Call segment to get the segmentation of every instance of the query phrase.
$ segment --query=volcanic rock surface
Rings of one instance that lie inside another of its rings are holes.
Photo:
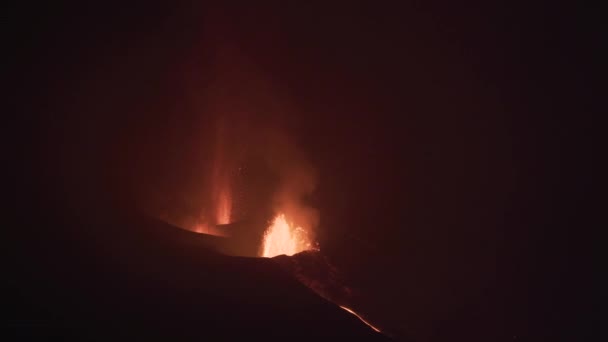
[[[321,252],[317,251],[303,251],[292,256],[280,255],[271,259],[279,264],[286,271],[291,274],[303,284],[321,296],[335,303],[343,305],[350,305],[352,301],[352,291],[347,285],[347,283],[339,272]]]

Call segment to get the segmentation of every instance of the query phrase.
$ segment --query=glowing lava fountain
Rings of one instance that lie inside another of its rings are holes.
[[[261,257],[272,257],[285,254],[289,256],[307,250],[313,249],[313,243],[307,232],[301,227],[296,226],[287,220],[284,214],[278,214],[274,219],[264,234],[261,253]]]
[[[232,210],[231,202],[230,193],[227,189],[223,189],[219,191],[216,197],[217,202],[216,207],[216,224],[227,224],[231,223],[231,208]]]

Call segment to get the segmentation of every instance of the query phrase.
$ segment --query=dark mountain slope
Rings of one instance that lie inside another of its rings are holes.
[[[127,215],[70,223],[55,230],[64,234],[43,241],[35,234],[18,249],[12,257],[13,275],[8,319],[5,329],[22,336],[50,336],[79,340],[153,339],[170,340],[241,339],[315,338],[332,339],[381,340],[385,339],[342,309],[318,296],[282,270],[270,259],[249,258],[224,256],[207,248],[205,240],[214,238],[184,231],[161,222]],[[68,232],[78,230],[91,232],[88,238],[70,240]],[[46,221],[45,225],[51,228],[53,223]]]

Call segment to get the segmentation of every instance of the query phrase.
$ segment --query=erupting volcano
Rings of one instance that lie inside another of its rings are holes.
[[[194,132],[193,185],[183,190],[185,209],[178,211],[189,219],[173,220],[177,225],[200,234],[193,239],[221,254],[249,262],[275,266],[282,276],[285,272],[312,291],[308,295],[316,294],[318,299],[331,310],[340,307],[369,325],[353,311],[341,305],[357,307],[344,293],[346,287],[334,279],[334,270],[327,259],[319,251],[315,234],[319,226],[319,212],[311,199],[316,189],[318,174],[301,143],[304,139],[293,128],[292,118],[303,113],[289,101],[289,96],[241,52],[239,48],[222,41],[218,42],[215,53],[208,62],[210,77],[190,87],[196,92],[186,95],[188,107],[202,123]],[[222,29],[218,36],[224,37],[225,29],[222,25],[215,27],[211,21],[209,33]],[[343,317],[342,309],[336,315]],[[346,313],[347,320],[353,320]]]

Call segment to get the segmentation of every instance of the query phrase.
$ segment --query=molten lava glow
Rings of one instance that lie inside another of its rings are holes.
[[[274,219],[264,234],[261,256],[264,257],[272,257],[280,255],[291,255],[313,248],[312,243],[308,235],[304,229],[300,227],[295,227],[292,223],[288,222],[284,214],[278,214]]]
[[[193,227],[188,230],[190,230],[197,233],[210,235],[219,236],[227,236],[224,232],[218,229],[214,226],[204,223],[198,223],[193,226]]]
[[[365,320],[355,312],[352,309],[342,306],[339,307],[341,308],[357,317],[360,320],[371,328],[377,332],[382,332],[377,328],[375,327]]]

